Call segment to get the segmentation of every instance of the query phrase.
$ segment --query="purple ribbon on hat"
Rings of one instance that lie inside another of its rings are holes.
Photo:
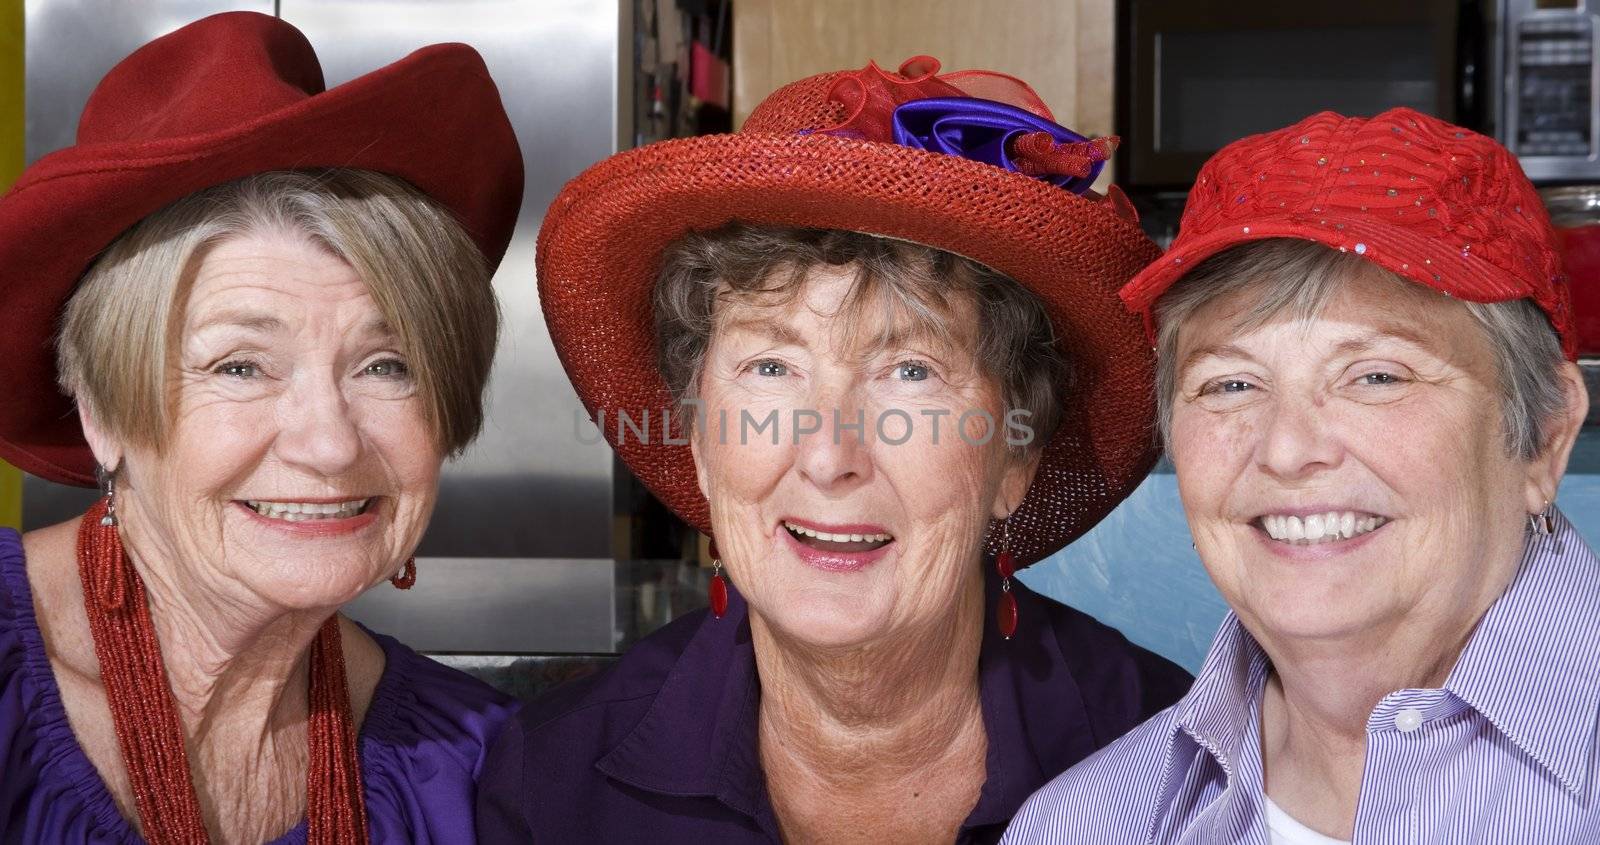
[[[907,101],[894,109],[892,124],[894,141],[903,146],[962,157],[1038,178],[1080,195],[1088,191],[1102,169],[1115,141],[1089,138],[1023,109],[991,100],[969,97],[942,97]],[[1019,149],[1019,140],[1032,142],[1025,145],[1039,154]]]

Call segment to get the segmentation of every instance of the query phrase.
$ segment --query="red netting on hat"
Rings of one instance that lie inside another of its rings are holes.
[[[1408,109],[1393,109],[1370,119],[1348,118],[1326,111],[1281,130],[1247,138],[1226,147],[1204,165],[1185,207],[1179,236],[1163,259],[1140,274],[1121,293],[1130,308],[1147,314],[1160,294],[1200,260],[1238,243],[1272,237],[1299,237],[1357,253],[1399,275],[1458,298],[1482,302],[1531,298],[1547,313],[1569,356],[1576,355],[1569,294],[1547,212],[1513,156],[1492,139]]]
[[[651,300],[662,251],[687,231],[719,228],[728,222],[851,230],[917,242],[969,257],[1011,277],[1041,297],[1076,376],[1062,388],[1065,421],[1044,451],[1037,477],[1011,522],[1012,548],[1020,566],[1039,560],[1085,532],[1134,489],[1154,462],[1153,356],[1136,320],[1114,296],[1121,284],[1160,253],[1141,231],[1112,208],[1027,176],[971,160],[886,143],[798,132],[837,124],[849,115],[846,107],[829,96],[842,74],[832,72],[787,85],[760,104],[739,133],[664,142],[610,157],[566,185],[547,213],[537,248],[540,296],[555,347],[590,414],[605,410],[605,434],[634,473],[684,520],[709,532],[708,504],[699,492],[689,448],[616,435],[618,410],[637,420],[647,410],[654,426],[672,398],[655,366]]]
[[[1031,87],[1013,76],[989,71],[963,71],[939,75],[940,63],[931,57],[919,56],[905,61],[895,73],[886,72],[872,61],[863,70],[832,72],[809,77],[779,89],[754,109],[740,131],[790,133],[821,131],[870,140],[886,140],[891,137],[890,123],[895,108],[911,100],[942,97],[975,97],[1013,105],[1051,121],[1055,118]]]
[[[1059,144],[1045,132],[1020,135],[1013,144],[1012,154],[1016,158],[1019,171],[1031,176],[1044,173],[1088,176],[1094,164],[1108,161],[1117,146],[1119,138],[1099,138],[1076,144]]]

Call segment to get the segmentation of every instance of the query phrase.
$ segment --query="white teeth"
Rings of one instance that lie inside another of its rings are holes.
[[[1303,518],[1295,515],[1279,514],[1265,515],[1260,521],[1262,527],[1272,539],[1293,544],[1308,545],[1349,539],[1376,530],[1388,521],[1382,517],[1358,514],[1353,511],[1309,515]]]
[[[360,514],[371,499],[359,499],[344,502],[332,503],[289,502],[247,500],[246,504],[262,516],[292,522],[326,519],[337,519],[350,518]]]
[[[785,528],[794,533],[826,542],[835,542],[839,543],[852,542],[873,542],[877,543],[886,542],[892,539],[892,535],[886,533],[874,534],[838,534],[817,531],[786,522],[784,522]]]

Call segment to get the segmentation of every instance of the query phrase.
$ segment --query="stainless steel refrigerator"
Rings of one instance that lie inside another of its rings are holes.
[[[27,160],[72,143],[79,113],[95,83],[119,60],[145,42],[208,14],[239,9],[274,14],[300,27],[317,50],[329,88],[386,64],[425,44],[465,41],[482,53],[501,92],[521,145],[528,177],[516,235],[494,281],[504,315],[503,335],[488,396],[485,433],[462,458],[446,465],[438,507],[419,554],[417,589],[401,593],[381,584],[348,608],[351,615],[422,650],[437,652],[609,652],[619,643],[617,565],[613,559],[613,455],[605,443],[583,442],[574,432],[580,406],[552,349],[537,300],[533,244],[544,210],[567,179],[632,140],[633,54],[631,2],[620,0],[292,0],[241,2],[210,0],[27,0]],[[24,523],[28,529],[75,517],[96,494],[30,478],[24,483]]]

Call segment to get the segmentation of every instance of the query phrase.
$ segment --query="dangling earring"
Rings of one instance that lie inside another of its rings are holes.
[[[715,619],[721,619],[727,611],[728,597],[726,580],[722,574],[722,569],[719,550],[714,539],[709,542],[709,552],[713,560],[713,572],[708,589],[710,609]]]
[[[997,572],[1002,579],[1001,594],[996,606],[996,617],[998,628],[1004,639],[1009,640],[1014,636],[1018,623],[1018,610],[1015,597],[1011,590],[1011,577],[1015,571],[1014,556],[1010,550],[1009,515],[1002,524],[1002,547],[995,560]]]
[[[127,567],[118,529],[119,521],[116,515],[115,471],[97,465],[96,475],[104,496],[89,509],[92,516],[98,509],[100,515],[93,528],[87,519],[80,530],[79,555],[80,567],[86,570],[87,583],[92,585],[93,599],[100,607],[110,610],[120,609],[127,598]]]
[[[1528,531],[1536,536],[1549,536],[1553,534],[1555,529],[1553,516],[1550,512],[1550,500],[1545,500],[1543,510],[1539,513],[1530,513],[1528,517],[1529,522]]]
[[[405,590],[411,589],[415,583],[416,575],[415,557],[411,556],[407,559],[398,573],[389,579],[391,584],[398,589]]]
[[[115,476],[114,471],[110,471],[101,466],[96,466],[96,473],[103,493],[106,506],[106,512],[100,519],[99,525],[106,527],[114,527],[118,525],[115,509]]]

